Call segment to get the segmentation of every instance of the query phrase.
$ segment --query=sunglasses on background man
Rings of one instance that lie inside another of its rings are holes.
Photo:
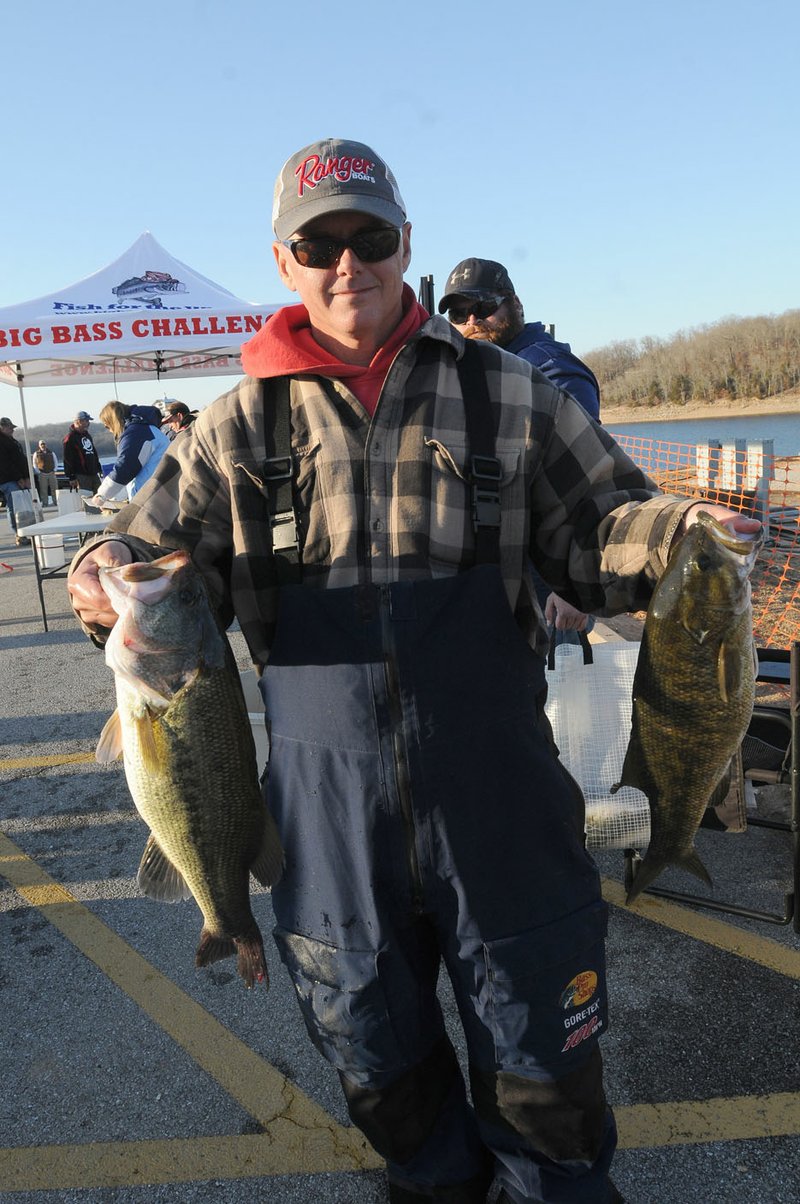
[[[450,306],[448,310],[448,317],[450,322],[455,325],[462,325],[466,323],[470,314],[479,320],[491,317],[502,305],[509,298],[504,295],[497,295],[481,300],[468,301]]]

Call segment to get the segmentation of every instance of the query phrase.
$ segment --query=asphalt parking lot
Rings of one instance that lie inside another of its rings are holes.
[[[287,977],[269,940],[270,990],[246,991],[228,962],[199,972],[192,963],[201,920],[193,902],[168,907],[140,897],[134,879],[147,833],[131,802],[120,766],[98,766],[92,752],[114,703],[112,674],[71,616],[63,579],[44,582],[50,632],[43,630],[29,548],[18,548],[0,517],[0,951],[0,1040],[4,1051],[0,1116],[0,1199],[18,1204],[184,1204],[188,1202],[378,1204],[386,1199],[380,1162],[349,1125],[335,1076],[310,1046]],[[597,855],[611,912],[609,943],[612,1024],[603,1041],[608,1093],[617,1115],[621,1142],[613,1176],[629,1204],[793,1204],[800,1199],[800,940],[792,924],[781,926],[703,910],[649,895],[625,908],[620,850]],[[714,896],[759,910],[782,911],[791,875],[791,835],[752,827],[740,835],[700,832],[697,846],[714,879]],[[269,895],[254,895],[254,912],[266,937],[272,926]],[[231,638],[241,668],[248,662],[240,636]],[[671,884],[693,890],[695,883],[676,873]],[[455,1012],[445,983],[442,997],[451,1019]]]

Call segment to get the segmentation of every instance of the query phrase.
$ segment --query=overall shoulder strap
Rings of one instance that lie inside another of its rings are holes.
[[[467,340],[463,356],[457,360],[457,368],[465,410],[465,421],[469,452],[468,466],[471,510],[476,542],[476,564],[499,564],[501,508],[500,496],[501,466],[495,454],[495,423],[486,378],[486,373],[479,350]]]
[[[302,577],[302,550],[299,525],[295,515],[293,489],[294,464],[291,449],[291,381],[289,377],[279,377],[260,381],[265,425],[265,441],[266,457],[260,466],[267,500],[268,515],[272,539],[274,585],[298,584]]]

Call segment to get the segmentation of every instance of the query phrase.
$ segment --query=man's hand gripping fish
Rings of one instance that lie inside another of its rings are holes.
[[[249,904],[249,873],[265,886],[272,886],[282,874],[283,856],[278,833],[260,792],[254,743],[241,687],[226,639],[215,622],[202,579],[184,552],[175,552],[150,563],[137,563],[100,571],[100,580],[120,617],[106,643],[106,661],[116,674],[117,708],[102,732],[96,755],[99,762],[109,762],[123,754],[127,782],[137,809],[151,830],[138,872],[139,887],[150,897],[171,902],[194,896],[205,918],[195,961],[201,967],[236,953],[238,971],[247,987],[268,979],[262,937]]]

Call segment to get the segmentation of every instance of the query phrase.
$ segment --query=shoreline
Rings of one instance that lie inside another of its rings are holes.
[[[794,392],[771,398],[730,401],[722,400],[706,403],[689,403],[685,405],[665,404],[654,406],[603,406],[601,399],[601,420],[604,425],[617,426],[623,423],[651,423],[675,421],[689,421],[716,418],[724,420],[741,417],[755,417],[800,412],[800,392]]]

